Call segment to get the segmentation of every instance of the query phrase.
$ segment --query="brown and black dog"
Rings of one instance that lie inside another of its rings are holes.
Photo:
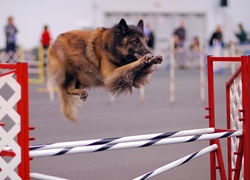
[[[161,55],[153,56],[151,51],[147,44],[147,40],[143,30],[143,22],[141,19],[136,26],[132,25],[128,25],[124,19],[121,19],[118,24],[111,28],[98,28],[90,31],[80,30],[70,31],[59,35],[49,50],[48,59],[48,75],[57,89],[61,103],[61,109],[65,116],[72,121],[76,121],[76,112],[77,100],[85,101],[88,95],[85,89],[88,88],[101,86],[113,94],[118,95],[132,91],[132,87],[139,88],[147,84],[148,82],[149,76],[153,71],[152,65],[161,63],[163,58]]]

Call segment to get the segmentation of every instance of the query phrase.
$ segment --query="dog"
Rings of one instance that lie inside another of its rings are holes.
[[[84,101],[88,98],[87,88],[104,87],[106,90],[114,95],[118,95],[125,94],[132,91],[132,87],[139,88],[148,84],[150,75],[154,72],[153,65],[161,63],[163,59],[162,55],[153,56],[151,50],[147,45],[147,39],[143,30],[143,20],[139,20],[138,25],[128,25],[124,19],[121,19],[119,23],[110,28],[101,27],[93,30],[74,30],[60,34],[52,45],[48,53],[48,76],[51,81],[57,88],[61,106],[61,110],[66,117],[72,121],[76,121],[77,101],[81,100]]]

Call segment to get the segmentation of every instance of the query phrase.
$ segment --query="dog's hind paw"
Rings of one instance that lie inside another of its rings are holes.
[[[87,101],[86,100],[88,96],[88,93],[85,91],[83,91],[79,94],[81,101],[85,102],[83,101]]]

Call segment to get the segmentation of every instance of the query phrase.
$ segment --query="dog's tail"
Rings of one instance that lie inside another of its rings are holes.
[[[77,107],[79,100],[76,96],[68,94],[65,90],[59,88],[57,89],[58,93],[61,103],[61,110],[64,115],[70,120],[73,122],[76,122],[77,111]]]

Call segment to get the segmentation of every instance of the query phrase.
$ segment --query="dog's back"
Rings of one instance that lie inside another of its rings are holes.
[[[61,101],[61,111],[71,120],[75,119],[75,114],[77,102],[80,99],[75,96],[75,97],[67,93],[67,87],[74,83],[77,87],[80,81],[85,83],[80,85],[86,87],[84,88],[98,86],[102,84],[102,76],[99,71],[100,63],[94,52],[91,38],[97,34],[101,34],[102,30],[100,29],[94,31],[72,31],[61,34],[57,38],[51,47],[49,51],[48,58],[49,58],[48,65],[48,76],[50,80],[57,88],[58,93]]]
[[[70,83],[71,79],[80,78],[78,72],[81,72],[81,77],[86,79],[82,82],[86,82],[85,86],[99,86],[102,80],[99,72],[100,64],[99,60],[95,52],[95,48],[92,43],[92,39],[97,34],[101,35],[102,30],[99,29],[94,31],[72,31],[59,35],[58,37],[50,49],[49,54],[48,76],[52,78],[53,83],[57,86],[62,87],[67,86],[67,83]],[[93,82],[92,76],[95,76],[96,81]],[[69,78],[68,80],[65,78]]]

